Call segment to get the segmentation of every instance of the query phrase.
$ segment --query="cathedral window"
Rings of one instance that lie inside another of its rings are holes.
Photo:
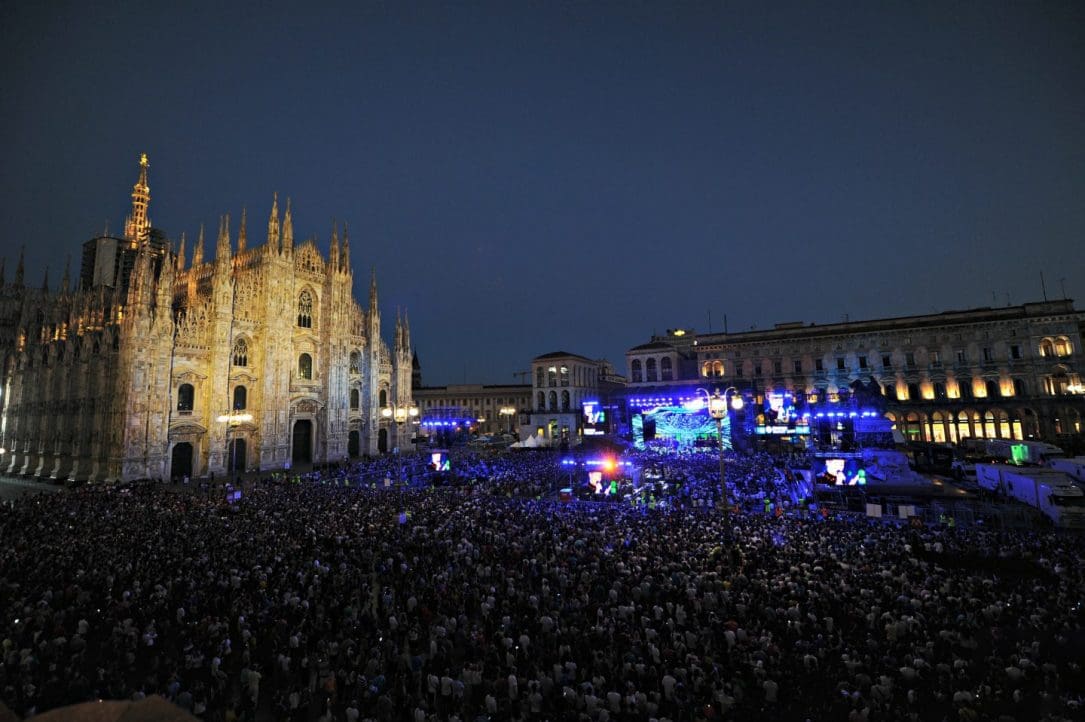
[[[299,296],[298,309],[297,326],[303,328],[312,328],[312,316],[313,302],[311,293],[307,290],[303,290]]]
[[[191,413],[194,407],[194,388],[191,384],[185,383],[178,388],[178,393],[177,410],[182,413],[187,412]]]
[[[384,408],[388,406],[388,394],[386,389],[381,389],[379,393],[379,407]]]
[[[349,374],[360,374],[360,355],[358,351],[354,351],[350,354],[349,361]]]
[[[359,409],[360,395],[358,389],[351,389],[350,394],[350,398],[349,402],[351,410],[355,410]]]
[[[304,353],[299,356],[298,367],[299,378],[308,380],[312,379],[312,374],[313,368],[312,358],[308,353]]]
[[[564,412],[568,412],[570,409],[570,395],[567,390],[563,390],[561,397],[561,410]]]
[[[247,408],[247,390],[245,386],[239,385],[234,388],[233,397],[233,410],[242,410]]]
[[[247,367],[248,344],[244,337],[235,342],[233,350],[233,365],[240,367]]]

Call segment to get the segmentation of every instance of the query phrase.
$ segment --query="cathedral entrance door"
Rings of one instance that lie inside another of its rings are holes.
[[[388,449],[388,430],[384,428],[379,430],[378,441],[378,451],[381,453],[387,453]]]
[[[244,471],[246,467],[246,439],[235,439],[230,442],[227,451],[227,471],[231,473]]]
[[[171,479],[179,479],[186,476],[192,477],[193,447],[191,443],[187,442],[182,442],[174,445],[172,452],[170,475]]]
[[[349,457],[354,458],[358,457],[360,450],[360,438],[359,431],[355,430],[349,431],[348,442],[348,453]]]
[[[293,432],[292,455],[292,464],[312,464],[312,422],[309,420],[300,420],[295,422]]]

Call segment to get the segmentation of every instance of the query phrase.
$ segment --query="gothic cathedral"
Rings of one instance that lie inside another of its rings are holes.
[[[411,400],[412,353],[408,321],[397,315],[392,349],[381,339],[376,279],[371,280],[366,310],[353,299],[349,239],[333,227],[328,258],[324,258],[312,240],[295,245],[290,202],[280,216],[277,198],[273,201],[265,244],[249,247],[243,212],[234,247],[228,215],[220,220],[214,260],[204,261],[202,228],[188,267],[183,235],[177,252],[149,220],[148,160],[143,156],[123,237],[102,236],[84,244],[81,278],[74,291],[67,270],[57,292],[25,286],[22,256],[12,283],[5,282],[0,264],[0,357],[4,362],[0,404],[0,472],[56,479],[103,481],[225,474],[235,470],[274,470],[303,467],[411,447],[415,420]]]

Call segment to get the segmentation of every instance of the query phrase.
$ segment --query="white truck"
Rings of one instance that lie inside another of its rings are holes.
[[[1045,465],[1058,458],[1062,458],[1066,455],[1061,448],[1041,441],[1001,439],[972,438],[963,440],[960,446],[964,452],[971,455],[982,455],[995,459],[1002,459],[1015,464],[1024,464]]]
[[[1003,464],[977,464],[977,480],[981,488],[1001,493],[1037,508],[1060,528],[1085,529],[1085,491],[1075,485],[1066,474],[1049,468],[1019,467]]]
[[[1053,459],[1048,463],[1051,468],[1066,474],[1079,483],[1085,483],[1085,457],[1079,456],[1071,458],[1057,458]]]

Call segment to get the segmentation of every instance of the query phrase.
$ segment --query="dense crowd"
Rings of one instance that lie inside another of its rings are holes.
[[[205,720],[270,716],[282,720],[656,720],[1049,720],[1082,718],[1085,572],[1078,541],[1049,534],[892,527],[864,521],[781,518],[678,505],[659,509],[557,501],[491,492],[515,481],[517,461],[486,461],[495,482],[437,488],[359,484],[333,471],[320,480],[251,483],[238,504],[158,486],[84,490],[24,499],[0,511],[0,699],[23,716],[82,700],[160,694]],[[742,494],[775,489],[780,475],[769,459],[744,461]],[[699,466],[676,470],[700,480]]]

